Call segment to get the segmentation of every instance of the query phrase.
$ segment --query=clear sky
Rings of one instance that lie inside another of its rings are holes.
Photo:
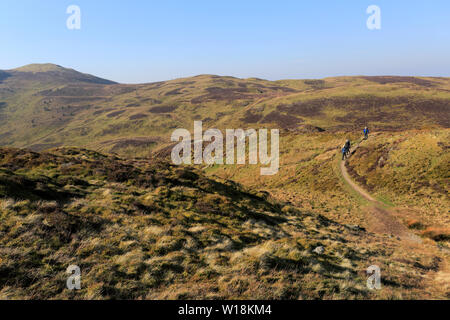
[[[450,76],[450,0],[421,1],[411,0],[295,0],[291,1],[239,0],[166,0],[162,1],[142,0],[115,1],[109,0],[0,0],[0,69],[9,69],[31,63],[53,63],[124,83],[148,82],[202,74],[212,74],[263,78],[272,80],[290,78],[318,78],[341,75],[409,75]],[[70,30],[66,27],[67,7],[74,4],[81,8],[81,30]],[[381,8],[381,30],[369,30],[366,25],[368,6],[374,4]]]

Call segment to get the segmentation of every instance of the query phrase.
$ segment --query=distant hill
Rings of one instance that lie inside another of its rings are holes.
[[[51,84],[58,84],[56,85],[71,83],[98,84],[115,84],[115,82],[90,75],[89,74],[81,73],[75,70],[66,68],[53,64],[30,64],[15,69],[0,71],[0,81],[5,81],[5,83],[13,86],[18,82],[22,83],[27,82],[29,86],[32,86],[34,82],[39,82],[40,85]]]
[[[123,154],[146,155],[152,150],[161,150],[170,145],[170,133],[176,128],[192,128],[194,120],[202,120],[205,127],[229,128],[266,127],[275,127],[287,132],[346,131],[360,131],[364,125],[368,125],[374,130],[403,130],[409,128],[438,127],[450,127],[450,78],[400,77],[391,76],[375,77],[341,77],[316,80],[292,80],[270,81],[255,78],[243,79],[210,75],[206,75],[161,82],[133,85],[120,84],[51,64],[34,64],[11,70],[0,71],[0,144],[5,146],[24,147],[39,150],[65,145],[88,147],[98,150]]]

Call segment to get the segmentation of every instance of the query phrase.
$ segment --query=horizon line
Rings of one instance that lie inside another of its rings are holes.
[[[113,82],[116,84],[129,85],[148,84],[161,82],[174,81],[180,79],[184,79],[205,76],[213,76],[225,78],[233,78],[243,80],[248,80],[252,79],[271,82],[295,80],[301,81],[302,80],[322,80],[336,78],[343,78],[347,77],[351,78],[364,77],[401,77],[424,78],[441,78],[450,79],[450,76],[438,76],[402,74],[379,74],[373,75],[359,74],[349,75],[351,74],[333,75],[323,77],[293,78],[283,78],[274,80],[266,79],[254,76],[248,77],[241,77],[230,75],[225,75],[210,73],[203,73],[192,75],[187,75],[169,79],[144,82],[121,82],[114,80],[88,72],[80,71],[74,68],[66,67],[56,63],[31,63],[9,69],[0,69],[0,71],[6,72],[10,71],[27,72],[18,70],[17,69],[35,65],[38,66],[49,65],[68,70],[73,70],[80,73],[89,75]],[[47,71],[39,71],[43,73]]]

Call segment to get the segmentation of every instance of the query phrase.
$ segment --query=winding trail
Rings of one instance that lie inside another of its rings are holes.
[[[450,253],[448,249],[439,248],[434,244],[430,244],[429,241],[424,242],[421,237],[414,234],[393,215],[389,209],[386,209],[384,205],[373,197],[365,190],[354,182],[348,173],[346,166],[346,160],[342,160],[339,165],[342,176],[346,182],[352,189],[369,202],[367,207],[363,208],[365,217],[367,222],[367,230],[371,232],[382,234],[390,234],[396,236],[402,240],[399,249],[406,252],[416,251],[425,253],[434,259],[441,257],[442,259],[436,270],[431,270],[423,276],[425,288],[426,286],[431,294],[431,292],[437,296],[444,298],[449,296],[450,280],[450,265],[448,262],[448,254]],[[362,141],[361,141],[350,151],[350,156],[355,153]]]
[[[371,202],[377,202],[371,195],[362,188],[355,183],[350,177],[345,166],[346,161],[344,160],[340,162],[340,167],[341,173],[344,179],[351,187],[354,190],[362,196],[362,197]]]
[[[365,190],[353,181],[348,173],[346,166],[346,160],[342,160],[340,163],[340,170],[343,178],[352,189],[369,202],[369,206],[364,209],[367,223],[368,223],[367,228],[370,232],[385,234],[390,234],[398,237],[408,242],[417,243],[423,243],[422,239],[418,236],[410,232],[409,229],[396,219],[389,210],[384,208],[384,205],[373,197]],[[356,146],[351,149],[350,156],[354,154],[362,142],[361,140]]]

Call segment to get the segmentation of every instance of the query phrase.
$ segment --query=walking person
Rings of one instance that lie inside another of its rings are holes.
[[[366,126],[363,131],[364,135],[364,140],[367,140],[368,138],[369,130],[367,126]]]
[[[351,143],[349,139],[347,139],[345,143],[345,147],[349,153],[351,147]]]
[[[345,145],[342,147],[341,153],[342,151],[342,160],[345,160],[347,156],[347,149]]]

